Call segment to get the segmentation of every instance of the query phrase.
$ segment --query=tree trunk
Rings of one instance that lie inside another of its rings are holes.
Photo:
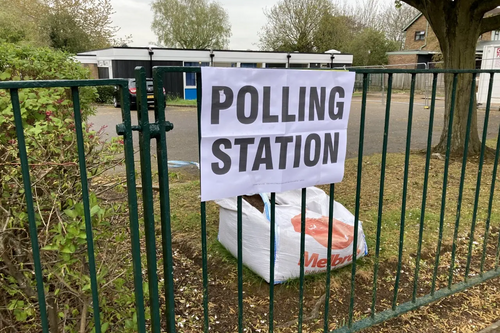
[[[451,130],[450,152],[452,156],[463,156],[465,147],[469,110],[472,102],[472,116],[470,124],[470,133],[468,149],[469,157],[480,153],[481,144],[478,133],[477,122],[477,108],[474,88],[474,97],[471,101],[471,94],[473,74],[459,74],[457,82],[454,114],[453,121],[451,128],[449,126],[450,112],[452,105],[453,74],[445,74],[445,92],[446,98],[445,107],[444,124],[439,144],[434,149],[435,152],[445,153],[447,149],[447,144],[449,131]],[[436,35],[440,43],[446,69],[475,69],[475,51],[477,42],[479,35],[479,24],[472,23],[469,15],[462,15],[465,13],[454,14],[444,20],[440,17],[442,24],[436,28]]]

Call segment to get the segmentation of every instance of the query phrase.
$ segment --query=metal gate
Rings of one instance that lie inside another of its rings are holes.
[[[256,281],[250,282],[267,290],[269,303],[260,309],[262,317],[254,317],[250,320],[263,320],[269,332],[281,331],[284,319],[275,319],[276,288],[296,290],[298,310],[292,321],[298,332],[302,332],[305,320],[304,300],[308,285],[319,285],[319,280],[324,279],[324,297],[317,301],[319,315],[315,317],[317,331],[352,332],[360,330],[493,278],[500,276],[499,263],[500,238],[493,240],[494,255],[486,253],[492,224],[500,222],[492,219],[492,213],[500,147],[500,131],[496,144],[491,174],[487,205],[479,207],[491,103],[485,109],[481,150],[470,225],[465,272],[461,282],[453,283],[457,277],[456,260],[461,213],[465,216],[462,204],[467,163],[467,143],[461,166],[457,203],[449,266],[445,269],[440,266],[449,179],[451,129],[447,136],[448,148],[444,161],[444,172],[438,223],[438,235],[430,285],[426,294],[421,295],[419,281],[422,258],[422,246],[425,230],[428,187],[436,96],[437,74],[443,72],[454,76],[452,101],[456,98],[456,88],[459,75],[472,74],[472,87],[470,96],[474,100],[476,76],[481,73],[490,75],[489,96],[492,92],[494,75],[498,75],[499,71],[393,70],[366,70],[355,71],[363,77],[363,91],[361,102],[354,208],[355,226],[353,250],[357,248],[358,220],[362,214],[361,198],[363,183],[364,152],[368,83],[371,74],[388,76],[387,102],[385,108],[382,153],[380,163],[380,177],[376,231],[371,250],[373,258],[373,273],[370,277],[371,301],[369,312],[360,313],[355,311],[355,303],[359,302],[356,251],[353,251],[353,263],[350,267],[347,298],[346,317],[340,321],[330,312],[332,300],[339,300],[339,296],[332,290],[331,279],[336,273],[330,272],[331,260],[331,245],[329,250],[326,274],[307,280],[304,270],[305,205],[306,191],[302,190],[302,208],[300,262],[300,278],[286,287],[274,287],[274,261],[270,258],[271,283],[262,287]],[[112,331],[118,320],[103,326],[100,303],[104,296],[99,293],[98,274],[95,261],[92,219],[79,100],[79,87],[111,85],[121,88],[121,107],[123,123],[116,125],[116,132],[123,137],[124,144],[131,251],[135,300],[134,330],[141,332],[182,332],[184,314],[176,311],[179,286],[175,274],[172,241],[173,236],[170,191],[167,146],[167,132],[175,127],[165,117],[165,96],[163,92],[163,75],[168,72],[196,73],[198,120],[201,112],[201,69],[197,67],[155,67],[153,72],[155,101],[154,120],[149,118],[145,69],[136,68],[137,104],[137,125],[132,125],[127,80],[107,80],[12,82],[0,82],[0,89],[10,91],[17,138],[31,242],[38,303],[37,314],[43,332],[56,332],[50,327],[47,306],[51,306],[46,296],[46,292],[38,238],[41,226],[37,224],[30,175],[30,162],[25,145],[23,129],[23,117],[19,99],[19,89],[60,87],[71,88],[81,181],[92,311],[88,318],[94,323],[87,328],[93,332]],[[402,201],[397,243],[398,252],[392,287],[392,300],[386,305],[377,303],[377,296],[380,291],[380,252],[384,222],[383,215],[391,108],[392,77],[396,73],[409,73],[412,78],[407,122],[405,152],[402,180]],[[409,192],[410,155],[416,75],[434,75],[425,158],[424,176],[418,224],[418,246],[413,258],[415,266],[408,287],[409,300],[402,303],[398,301],[402,287],[403,248],[405,240],[407,199]],[[252,326],[251,322],[245,321],[245,296],[252,300],[255,295],[247,293],[244,297],[244,278],[250,274],[245,272],[241,255],[236,260],[237,274],[235,285],[237,308],[231,314],[213,311],[215,305],[210,303],[210,289],[218,283],[210,278],[209,263],[214,254],[207,244],[207,203],[199,202],[199,227],[202,285],[201,296],[202,312],[196,314],[199,330],[205,332],[214,331],[214,325],[221,316],[231,317],[231,326],[228,330],[246,331],[246,326]],[[155,214],[155,196],[153,186],[151,155],[151,140],[155,140],[158,168],[159,215]],[[484,234],[480,253],[473,257],[475,227],[482,207],[484,211]],[[135,171],[133,131],[139,132],[141,183],[142,192],[138,196]],[[271,197],[271,224],[270,253],[274,253],[275,221],[275,193]],[[242,253],[242,197],[238,197],[238,252]],[[329,230],[332,230],[332,214],[336,185],[332,184],[328,187],[330,198]],[[474,108],[471,102],[467,123],[467,142],[469,137]],[[479,260],[478,276],[470,275],[473,260]],[[443,270],[447,271],[446,286],[439,288]],[[145,249],[141,246],[141,224],[144,228]],[[146,270],[141,267],[141,253],[146,255]],[[453,123],[454,108],[452,106],[448,126]],[[155,231],[159,223],[162,235],[157,235]],[[141,212],[138,206],[139,196],[143,206]],[[329,231],[328,244],[332,245],[332,237]],[[489,259],[491,270],[484,270]],[[161,259],[162,269],[157,266]],[[251,309],[257,304],[248,304]]]

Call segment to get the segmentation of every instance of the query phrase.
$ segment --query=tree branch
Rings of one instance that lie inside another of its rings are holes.
[[[496,7],[500,6],[500,0],[478,0],[474,2],[476,2],[477,8],[480,12],[484,14],[491,10],[495,9]]]
[[[487,32],[498,29],[500,28],[500,15],[496,15],[496,16],[489,17],[487,18],[483,18],[481,24],[481,34]]]
[[[400,0],[403,2],[417,9],[422,12],[425,7],[425,0]]]

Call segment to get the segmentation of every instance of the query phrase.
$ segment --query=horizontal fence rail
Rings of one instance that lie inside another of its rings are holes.
[[[48,279],[40,253],[39,235],[44,226],[39,223],[34,198],[38,195],[29,174],[32,163],[26,147],[23,112],[18,93],[23,89],[68,88],[74,122],[85,235],[91,325],[84,326],[84,331],[111,332],[120,319],[111,324],[101,315],[108,296],[99,291],[103,284],[99,277],[102,267],[96,260],[95,214],[92,210],[85,151],[85,121],[80,114],[81,87],[115,86],[120,88],[122,123],[116,125],[117,134],[123,138],[125,156],[130,252],[123,255],[133,267],[127,278],[133,279],[135,313],[131,314],[129,331],[174,332],[187,330],[209,332],[246,331],[250,328],[278,332],[291,327],[297,331],[354,332],[377,324],[499,276],[500,236],[495,194],[500,148],[500,121],[491,113],[494,82],[500,75],[500,70],[386,69],[351,69],[361,76],[362,95],[356,99],[360,108],[350,112],[359,116],[359,123],[353,125],[359,135],[356,143],[357,153],[342,183],[321,187],[329,194],[326,273],[306,277],[306,188],[301,191],[300,247],[295,249],[300,256],[300,278],[275,286],[275,265],[276,239],[279,229],[276,225],[276,193],[270,193],[269,285],[254,275],[243,265],[244,229],[243,195],[236,198],[237,213],[235,222],[237,258],[233,260],[217,241],[218,210],[212,202],[200,202],[198,197],[199,185],[196,181],[185,186],[189,200],[179,203],[179,191],[169,182],[167,142],[174,125],[168,121],[164,89],[164,77],[168,72],[192,73],[196,76],[197,98],[198,146],[185,149],[200,149],[201,127],[202,72],[200,67],[154,67],[154,120],[149,118],[145,69],[136,67],[135,75],[137,90],[137,126],[132,124],[127,80],[22,81],[0,82],[0,91],[9,91],[18,149],[32,254],[39,326],[43,332],[53,332],[48,310],[54,291],[46,286]],[[332,270],[333,218],[335,200],[343,203],[354,215],[352,265],[344,269]],[[366,156],[366,147],[373,141],[370,118],[375,109],[367,98],[372,75],[379,75],[386,86],[385,106],[381,110],[381,154],[374,169],[372,156]],[[404,107],[404,129],[401,137],[393,137],[396,109],[393,92],[395,79],[401,73],[411,77],[409,102]],[[423,113],[415,108],[415,92],[419,78],[424,75],[430,77],[430,108]],[[488,77],[488,102],[479,122],[475,103],[476,79],[480,74]],[[461,158],[452,155],[454,124],[460,117],[466,128]],[[437,132],[438,112],[443,112],[445,151],[436,159],[432,149]],[[423,155],[416,153],[413,145],[418,121],[423,116],[426,120]],[[449,101],[439,108],[436,102],[440,83],[439,74],[448,75]],[[141,192],[137,193],[133,131],[139,132],[137,143],[140,151]],[[358,235],[362,220],[370,254],[357,260]],[[469,159],[469,142],[473,133],[482,133],[477,163]],[[403,155],[396,161],[389,151],[389,143],[394,140],[403,142]],[[470,82],[466,112],[462,115],[464,95],[457,90],[464,78]],[[158,175],[153,174],[152,154],[156,156]],[[395,187],[394,170],[398,172],[399,183]],[[474,132],[473,127],[479,123],[482,130]],[[152,139],[156,144],[156,153],[151,148]],[[143,202],[142,212],[138,206],[138,200]],[[368,184],[376,184],[367,193]],[[186,245],[186,236],[194,246]]]

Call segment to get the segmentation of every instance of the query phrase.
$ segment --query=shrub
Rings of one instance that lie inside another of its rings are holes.
[[[76,145],[75,124],[70,90],[66,88],[46,88],[42,89],[20,89],[19,95],[35,208],[35,213],[44,279],[45,292],[52,332],[79,332],[82,324],[87,333],[93,329],[92,312],[81,182]],[[11,327],[13,331],[41,332],[33,260],[29,235],[27,213],[10,97],[7,91],[0,89],[0,233],[0,323],[0,327]],[[112,326],[120,332],[131,331],[132,325],[123,319],[133,317],[134,303],[130,278],[131,268],[123,257],[123,251],[116,248],[123,245],[127,237],[127,229],[116,224],[125,219],[124,205],[119,202],[106,201],[102,197],[105,189],[97,183],[103,172],[117,164],[116,154],[122,152],[120,140],[102,142],[100,136],[102,130],[94,130],[87,120],[95,111],[91,104],[96,94],[96,88],[80,88],[85,155],[89,180],[91,213],[97,265],[103,328]],[[64,53],[44,48],[0,44],[0,80],[57,79],[85,79],[89,77],[89,72]]]
[[[97,87],[97,92],[98,98],[97,96],[96,102],[106,104],[111,104],[113,101],[114,94],[115,88],[111,86],[99,86],[101,87]]]

